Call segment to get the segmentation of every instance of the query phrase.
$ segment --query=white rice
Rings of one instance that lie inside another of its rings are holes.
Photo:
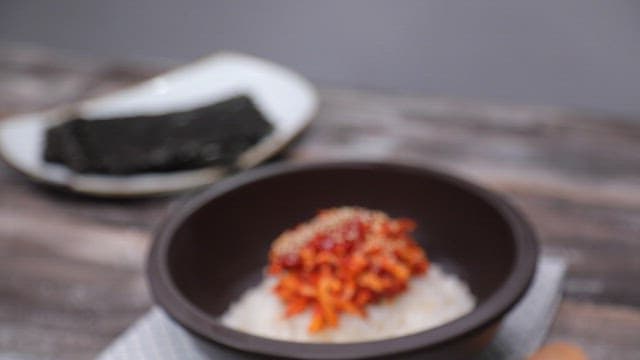
[[[307,329],[311,316],[311,310],[287,319],[283,317],[284,308],[279,298],[273,293],[272,289],[276,281],[273,277],[267,277],[257,286],[249,290],[223,314],[221,319],[223,324],[234,329],[260,336],[282,340],[306,342],[353,342],[385,339],[422,331],[444,324],[468,313],[475,307],[475,301],[466,284],[453,275],[446,273],[432,263],[426,275],[418,276],[411,280],[407,291],[390,301],[368,306],[366,319],[350,314],[341,314],[338,327],[310,334]]]

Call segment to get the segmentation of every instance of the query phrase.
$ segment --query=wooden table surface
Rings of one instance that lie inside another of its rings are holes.
[[[564,299],[549,338],[574,342],[583,347],[593,359],[639,360],[640,356],[640,120],[596,113],[554,108],[508,105],[456,99],[395,95],[347,90],[321,89],[322,104],[318,117],[300,139],[288,149],[278,161],[306,161],[352,157],[405,161],[440,168],[470,179],[506,195],[530,218],[540,237],[544,253],[563,256],[570,264]],[[144,260],[154,226],[160,222],[180,196],[140,200],[102,200],[60,193],[32,184],[23,177],[0,164],[0,352],[17,354],[20,359],[88,359],[94,356],[152,305],[143,273]],[[162,71],[166,66],[112,61],[23,46],[0,47],[0,116],[42,109],[114,90]]]

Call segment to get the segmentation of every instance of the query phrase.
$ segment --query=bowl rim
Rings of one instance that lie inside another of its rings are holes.
[[[305,163],[278,163],[264,166],[232,176],[189,199],[172,211],[156,230],[153,243],[147,258],[146,271],[153,299],[172,318],[188,330],[203,338],[241,351],[273,356],[309,359],[357,359],[393,355],[441,345],[473,333],[499,320],[521,299],[531,282],[537,265],[539,249],[535,232],[519,211],[500,195],[466,180],[425,166],[406,163],[358,160]],[[170,274],[167,261],[168,250],[174,234],[187,219],[206,204],[218,197],[243,186],[276,176],[313,170],[326,170],[330,169],[387,170],[430,176],[454,186],[479,198],[497,211],[505,220],[513,235],[516,253],[513,269],[501,286],[483,302],[466,315],[438,327],[408,335],[381,340],[344,343],[310,343],[279,340],[253,335],[228,328],[193,304],[179,291]]]

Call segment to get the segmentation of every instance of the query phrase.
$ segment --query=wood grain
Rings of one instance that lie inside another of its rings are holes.
[[[582,346],[591,359],[637,359],[640,352],[640,256],[640,120],[564,109],[488,103],[455,99],[369,93],[347,90],[321,89],[322,110],[307,132],[280,158],[289,161],[311,161],[352,158],[384,159],[428,165],[456,173],[500,192],[525,212],[534,224],[543,245],[543,252],[566,257],[570,265],[564,300],[550,336],[552,340],[566,340]],[[31,183],[0,164],[0,347],[2,351],[41,358],[90,359],[151,305],[142,271],[153,227],[162,220],[176,197],[141,200],[101,200],[60,193]],[[163,66],[106,61],[48,50],[20,47],[0,47],[0,115],[47,108],[126,86],[163,70]]]

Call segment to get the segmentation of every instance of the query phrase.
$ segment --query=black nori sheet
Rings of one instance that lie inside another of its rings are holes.
[[[203,166],[232,164],[239,155],[273,130],[272,125],[266,120],[247,96],[237,96],[221,102],[187,111],[157,115],[134,116],[95,120],[88,120],[80,118],[70,120],[47,130],[44,157],[46,161],[63,164],[79,173],[128,174],[147,172],[162,172],[198,168]]]

